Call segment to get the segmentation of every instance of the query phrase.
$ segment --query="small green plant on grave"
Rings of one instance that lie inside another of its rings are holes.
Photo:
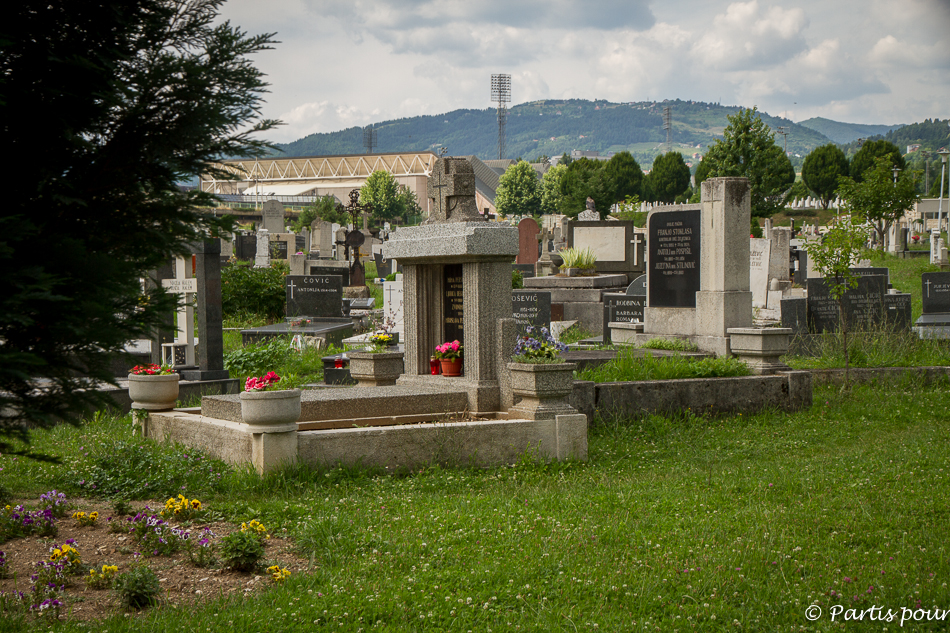
[[[589,247],[582,249],[573,246],[573,248],[565,249],[559,252],[564,263],[560,266],[561,269],[574,268],[582,270],[594,270],[596,266],[597,257]]]
[[[241,530],[233,532],[222,539],[220,548],[222,561],[226,565],[238,571],[252,571],[258,567],[264,555],[264,541],[268,536],[263,525],[253,519],[249,524],[242,524]]]
[[[98,590],[111,588],[118,572],[118,566],[115,565],[103,564],[100,569],[92,568],[89,570],[89,574],[86,579],[86,583],[89,588]]]
[[[127,499],[117,498],[113,500],[111,504],[114,515],[119,517],[126,516],[133,514],[133,510]]]
[[[561,332],[558,338],[563,343],[570,345],[595,336],[595,334],[585,328],[580,323],[576,323],[567,329]]]
[[[211,567],[217,560],[215,553],[215,546],[211,539],[216,536],[209,527],[204,527],[202,533],[194,535],[188,542],[187,546],[189,557],[192,563],[198,567],[204,568]]]
[[[516,269],[512,269],[512,289],[524,289],[523,277],[522,272]]]
[[[598,382],[609,382],[682,379],[692,378],[732,377],[749,375],[748,365],[734,358],[706,358],[698,360],[683,357],[678,355],[655,358],[649,353],[642,357],[637,354],[634,348],[620,350],[616,358],[598,367],[589,367],[577,373],[577,379]]]
[[[128,607],[139,609],[157,604],[161,589],[159,580],[153,570],[145,565],[137,565],[129,571],[115,577],[113,581],[113,587],[122,604]]]

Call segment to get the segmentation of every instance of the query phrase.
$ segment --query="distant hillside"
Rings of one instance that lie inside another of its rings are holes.
[[[651,165],[655,156],[664,151],[666,136],[662,116],[664,106],[672,106],[673,150],[682,152],[689,161],[694,153],[703,153],[721,135],[728,122],[726,116],[739,112],[739,107],[680,100],[656,102],[615,103],[604,101],[570,100],[544,100],[514,106],[509,111],[506,135],[507,157],[531,160],[540,155],[557,156],[575,149],[605,152],[629,150],[644,167]],[[414,117],[376,123],[378,145],[374,151],[384,152],[434,150],[444,145],[451,155],[475,155],[482,159],[497,158],[497,117],[493,107],[483,110],[458,110],[440,115]],[[279,147],[284,154],[290,156],[358,154],[363,152],[361,128],[351,128],[337,132],[311,135]],[[815,147],[829,143],[830,139],[818,132],[787,120],[760,113],[763,120],[774,130],[781,125],[789,127],[788,150],[802,157]],[[783,138],[777,134],[776,143],[783,144]]]
[[[950,146],[950,119],[945,120],[935,119],[926,119],[925,121],[904,126],[886,133],[884,138],[898,146],[902,152],[906,152],[906,146],[912,144],[920,144],[922,149],[935,151],[943,147]]]
[[[802,121],[798,124],[822,134],[838,144],[847,144],[861,138],[868,138],[874,136],[886,134],[892,130],[902,127],[901,125],[875,125],[855,124],[839,122],[819,117]]]

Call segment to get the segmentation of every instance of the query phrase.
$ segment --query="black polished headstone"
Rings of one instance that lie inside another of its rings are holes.
[[[909,329],[912,323],[912,306],[910,294],[884,294],[884,300],[885,316],[888,326],[897,330],[905,330]]]
[[[795,251],[794,252],[794,257],[798,263],[793,275],[793,283],[798,286],[803,287],[806,285],[807,275],[807,251],[800,249]]]
[[[532,264],[512,264],[513,270],[518,270],[522,274],[522,278],[531,278],[535,276],[535,266]]]
[[[518,336],[522,335],[528,326],[550,328],[551,320],[551,293],[547,291],[518,290],[511,290],[512,302],[512,316],[515,320],[518,330]]]
[[[342,277],[335,275],[289,275],[285,277],[286,299],[286,317],[341,317],[343,313],[343,293]]]
[[[808,333],[807,304],[807,299],[803,297],[795,297],[793,298],[781,299],[780,303],[781,309],[781,324],[783,328],[791,328],[793,331],[793,335]]]
[[[950,272],[932,272],[921,274],[922,292],[922,313],[927,314],[950,313]]]
[[[457,340],[463,343],[464,339],[463,324],[463,264],[445,264],[443,271],[443,334],[447,342]]]
[[[649,306],[654,307],[696,308],[696,292],[700,290],[700,247],[701,211],[697,209],[656,213],[650,216],[648,229],[649,267]]]
[[[625,293],[629,296],[646,296],[647,292],[646,286],[647,282],[647,275],[644,274],[633,280],[628,286]]]
[[[288,260],[288,242],[284,240],[280,240],[278,241],[271,241],[270,244],[271,258],[279,260]]]
[[[611,342],[609,327],[609,322],[643,322],[646,299],[645,295],[629,295],[625,293],[603,293],[603,317],[602,334],[604,343]]]
[[[257,246],[257,237],[253,234],[240,234],[236,236],[235,245],[235,256],[238,260],[247,261],[251,261],[255,259]]]
[[[348,267],[336,267],[316,265],[311,265],[309,271],[309,275],[334,275],[342,277],[342,285],[345,287],[350,285],[349,282],[350,277]]]
[[[861,277],[866,276],[883,275],[889,283],[889,269],[885,267],[863,267],[859,268],[851,268],[850,271],[857,276]]]
[[[884,299],[887,282],[883,274],[874,276],[858,277],[858,285],[847,290],[843,296],[844,317],[848,320],[849,328],[880,324],[885,317]],[[809,278],[807,282],[808,306],[808,315],[811,333],[819,333],[825,331],[838,332],[840,322],[838,305],[830,293],[825,278]]]
[[[306,246],[306,238],[302,235],[295,235],[295,252],[305,252]]]

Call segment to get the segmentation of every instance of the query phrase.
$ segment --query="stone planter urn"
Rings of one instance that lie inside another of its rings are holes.
[[[463,359],[440,359],[441,372],[443,376],[452,377],[457,377],[462,375]]]
[[[296,422],[301,416],[301,391],[297,389],[271,391],[243,391],[240,395],[243,422],[249,426],[252,433],[277,433],[291,431],[296,431]]]
[[[179,394],[179,374],[175,373],[167,374],[130,374],[128,375],[129,395],[132,402],[132,408],[149,411],[169,410],[174,408]]]
[[[365,351],[348,353],[350,363],[349,367],[351,377],[357,381],[360,386],[391,386],[396,384],[396,380],[404,371],[404,352],[388,351],[375,353]]]
[[[573,391],[573,374],[576,364],[570,363],[539,364],[519,363],[509,363],[507,367],[511,375],[511,387],[514,394],[522,397],[522,401],[509,410],[509,419],[553,419],[558,415],[576,414],[576,410],[567,403],[566,399]]]

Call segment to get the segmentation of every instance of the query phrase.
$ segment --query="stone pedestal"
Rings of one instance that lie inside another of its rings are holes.
[[[572,415],[578,412],[566,402],[566,398],[571,394],[573,387],[573,372],[577,366],[572,363],[540,364],[510,363],[507,366],[511,376],[511,388],[514,394],[522,398],[521,402],[509,409],[509,416],[531,420],[554,419],[560,415]]]
[[[731,350],[739,359],[748,365],[754,375],[770,375],[780,371],[791,371],[790,367],[780,361],[780,357],[787,353],[791,336],[794,331],[790,328],[729,328]]]
[[[511,261],[518,252],[518,232],[515,227],[482,221],[446,222],[397,229],[383,247],[383,257],[399,260],[403,267],[405,341],[405,372],[397,384],[424,384],[432,380],[428,363],[436,345],[458,338],[464,345],[464,377],[452,379],[468,391],[470,412],[497,411],[500,405],[497,367],[498,345],[496,335],[496,321],[511,316]]]

